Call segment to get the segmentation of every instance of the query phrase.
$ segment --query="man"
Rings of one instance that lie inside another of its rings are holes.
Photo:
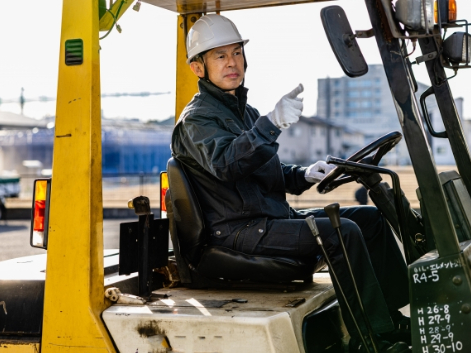
[[[247,104],[247,90],[243,85],[247,64],[243,48],[248,41],[242,38],[234,24],[227,18],[217,15],[207,15],[197,20],[187,36],[188,65],[199,78],[199,92],[185,108],[175,127],[172,139],[172,155],[183,164],[187,170],[202,208],[211,244],[228,247],[245,253],[275,256],[288,256],[313,259],[322,253],[304,219],[315,214],[319,231],[334,268],[362,329],[366,330],[354,294],[353,286],[335,232],[323,210],[292,210],[286,201],[286,192],[300,194],[321,180],[333,167],[320,160],[307,168],[281,163],[277,155],[278,145],[276,140],[282,131],[298,121],[303,109],[302,99],[297,96],[304,90],[302,84],[280,99],[273,111],[262,117],[255,108]],[[342,226],[346,246],[366,309],[375,333],[380,334],[381,352],[400,353],[410,351],[406,343],[391,344],[383,340],[388,337],[395,343],[402,332],[397,329],[408,320],[397,311],[408,303],[407,268],[389,227],[375,207],[341,208]],[[351,336],[351,351],[366,351],[343,301],[339,298],[345,322]],[[404,337],[410,340],[410,330]]]

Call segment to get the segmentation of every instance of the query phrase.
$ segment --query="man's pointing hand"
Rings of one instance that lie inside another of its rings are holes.
[[[298,95],[304,91],[303,85],[299,84],[296,88],[281,98],[276,105],[273,111],[267,114],[267,116],[272,122],[275,125],[279,128],[286,129],[292,124],[298,121],[303,109],[303,98],[299,98]]]

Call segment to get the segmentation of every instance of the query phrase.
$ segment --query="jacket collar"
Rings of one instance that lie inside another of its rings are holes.
[[[236,95],[224,92],[213,84],[202,79],[198,80],[198,87],[200,92],[209,94],[213,97],[221,102],[228,107],[234,110],[238,110],[238,112],[242,118],[244,117],[246,104],[247,104],[247,95],[248,89],[240,85],[236,90]]]

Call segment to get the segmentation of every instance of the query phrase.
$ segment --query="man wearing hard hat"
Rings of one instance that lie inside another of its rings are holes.
[[[314,214],[324,244],[347,298],[353,298],[353,288],[334,229],[323,210],[293,210],[286,201],[286,193],[300,194],[321,180],[334,168],[321,160],[306,168],[281,163],[277,154],[278,145],[276,141],[282,130],[297,122],[303,110],[303,101],[299,96],[303,91],[302,84],[281,98],[270,113],[263,115],[247,103],[247,89],[243,86],[247,64],[244,49],[249,40],[242,38],[235,25],[226,17],[212,14],[201,17],[188,33],[187,42],[188,63],[195,74],[200,78],[198,82],[199,91],[183,111],[175,127],[172,138],[172,155],[184,165],[202,207],[210,244],[228,247],[249,254],[314,258],[320,255],[321,251],[304,219]],[[368,317],[375,333],[381,335],[380,351],[394,353],[409,352],[408,344],[399,341],[410,341],[410,326],[410,321],[397,310],[409,303],[407,269],[390,228],[377,209],[370,206],[359,207],[341,208],[342,228],[347,250]],[[365,350],[343,300],[339,297],[345,323],[352,337],[350,344],[351,352],[364,352]],[[364,326],[357,303],[352,299],[351,307],[360,324]]]

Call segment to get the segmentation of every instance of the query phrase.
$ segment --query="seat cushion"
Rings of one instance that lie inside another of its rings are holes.
[[[265,282],[287,282],[298,279],[301,280],[311,277],[314,272],[324,266],[323,260],[316,258],[311,261],[282,257],[272,257],[256,255],[248,255],[228,248],[217,246],[205,247],[197,269],[198,273],[208,278],[221,278],[229,280],[247,280]]]

